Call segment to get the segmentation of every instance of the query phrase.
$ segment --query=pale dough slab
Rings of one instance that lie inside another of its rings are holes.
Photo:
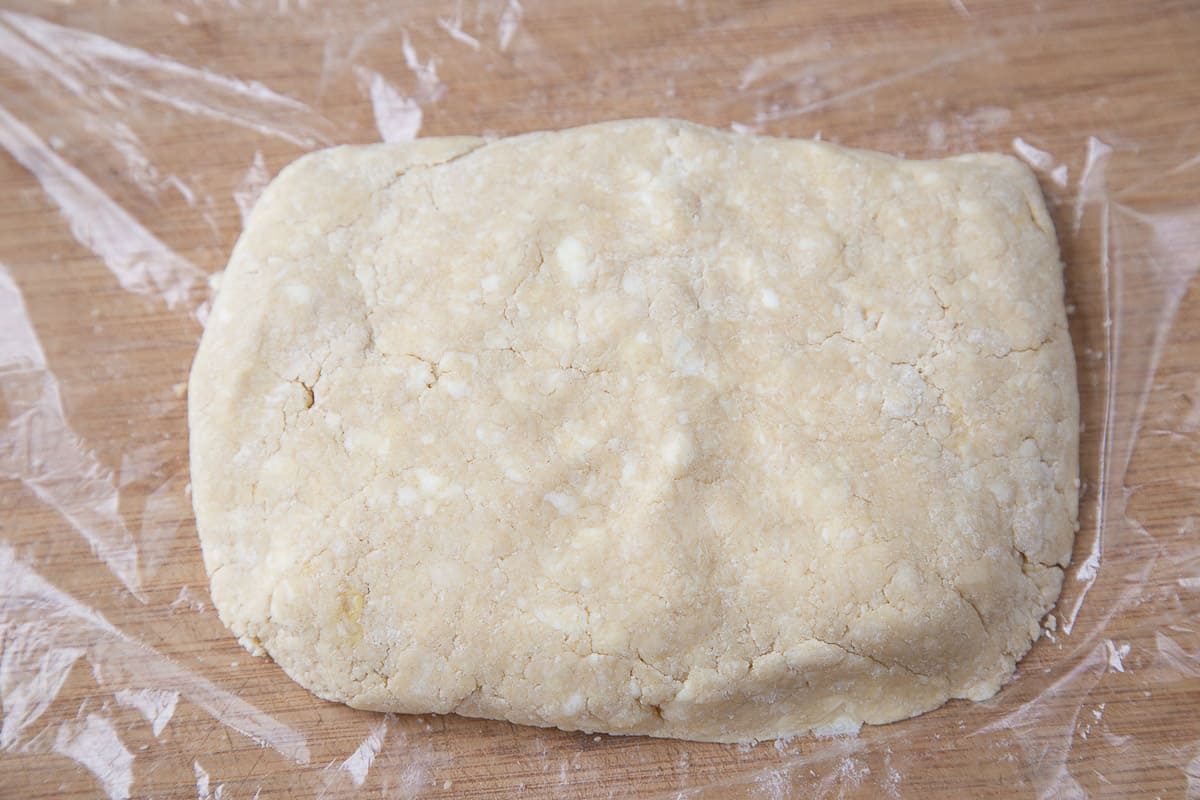
[[[190,377],[189,409],[194,504],[214,601],[224,621],[250,650],[269,652],[290,676],[322,697],[369,709],[467,714],[562,728],[731,741],[898,720],[957,698],[987,699],[1011,674],[1059,592],[1077,518],[1078,402],[1055,235],[1034,177],[1015,159],[987,154],[919,163],[812,142],[739,136],[674,121],[641,119],[493,141],[459,138],[323,150],[288,166],[262,196],[232,256]]]

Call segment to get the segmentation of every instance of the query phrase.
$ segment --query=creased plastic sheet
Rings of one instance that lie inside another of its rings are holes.
[[[1200,797],[1200,381],[1195,276],[1200,264],[1200,130],[1195,123],[1200,17],[1188,4],[896,4],[564,3],[500,0],[411,5],[193,1],[138,7],[101,3],[8,6],[0,23],[0,463],[0,793],[24,797],[544,797],[1127,796]],[[189,507],[184,385],[215,277],[267,180],[296,155],[320,146],[454,133],[498,135],[647,114],[670,115],[744,131],[819,138],[926,158],[985,148],[1013,153],[1034,167],[1050,201],[1063,249],[1083,411],[1081,528],[1062,598],[1040,641],[999,696],[980,704],[957,702],[913,720],[838,737],[728,746],[563,733],[477,720],[368,714],[320,702],[238,647],[212,611]]]

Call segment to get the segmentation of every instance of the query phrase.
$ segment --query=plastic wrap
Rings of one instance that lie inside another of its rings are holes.
[[[0,10],[0,394],[0,793],[24,797],[540,797],[1127,796],[1200,797],[1200,378],[1195,283],[1200,247],[1200,129],[1194,119],[1200,16],[1187,4],[935,4],[607,3],[488,0],[403,5],[191,1],[136,7],[85,3]],[[211,286],[262,186],[289,160],[320,145],[456,133],[499,135],[647,114],[675,116],[743,131],[815,137],[924,158],[980,149],[1013,152],[1038,172],[1062,242],[1083,412],[1081,526],[1061,601],[1011,683],[987,703],[955,702],[917,719],[843,736],[732,746],[566,733],[465,718],[376,715],[321,702],[287,680],[272,662],[243,652],[212,611],[189,506],[184,383],[204,321]]]

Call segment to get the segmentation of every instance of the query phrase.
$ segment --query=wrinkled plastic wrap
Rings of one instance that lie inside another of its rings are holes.
[[[1200,15],[1189,4],[1053,3],[728,3],[682,0],[635,4],[487,0],[410,4],[191,0],[139,7],[104,3],[11,5],[0,13],[0,487],[0,795],[18,797],[542,797],[1127,796],[1200,797],[1200,349],[1195,275],[1200,264],[1200,132],[1196,119]],[[217,274],[262,186],[296,155],[325,145],[449,134],[505,135],[617,117],[669,115],[740,130],[810,137],[926,158],[982,149],[1014,153],[1035,168],[1050,202],[1064,255],[1083,416],[1081,526],[1060,604],[1011,683],[987,703],[955,702],[917,719],[840,736],[733,746],[564,733],[480,720],[371,714],[321,702],[287,680],[271,661],[242,651],[212,611],[189,504],[184,384]]]

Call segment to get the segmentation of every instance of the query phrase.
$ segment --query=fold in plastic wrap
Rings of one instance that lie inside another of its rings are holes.
[[[1078,796],[1146,790],[1162,796],[1200,797],[1200,378],[1196,366],[1194,277],[1200,264],[1200,133],[1188,116],[1200,26],[1194,10],[1171,5],[1135,17],[1115,4],[888,6],[666,2],[633,6],[493,0],[400,6],[279,1],[271,4],[180,2],[133,9],[97,3],[0,11],[0,376],[0,775],[22,797],[334,797],[366,792],[389,797],[681,797]],[[1083,416],[1081,526],[1061,601],[1012,681],[987,703],[956,702],[914,720],[835,736],[736,746],[572,734],[455,717],[382,716],[321,702],[287,680],[271,661],[242,652],[212,611],[189,505],[184,385],[215,280],[249,210],[268,179],[295,156],[322,145],[458,133],[502,135],[615,118],[660,115],[775,135],[818,137],[922,158],[983,149],[1012,152],[1035,168],[1050,202],[1063,249]]]

